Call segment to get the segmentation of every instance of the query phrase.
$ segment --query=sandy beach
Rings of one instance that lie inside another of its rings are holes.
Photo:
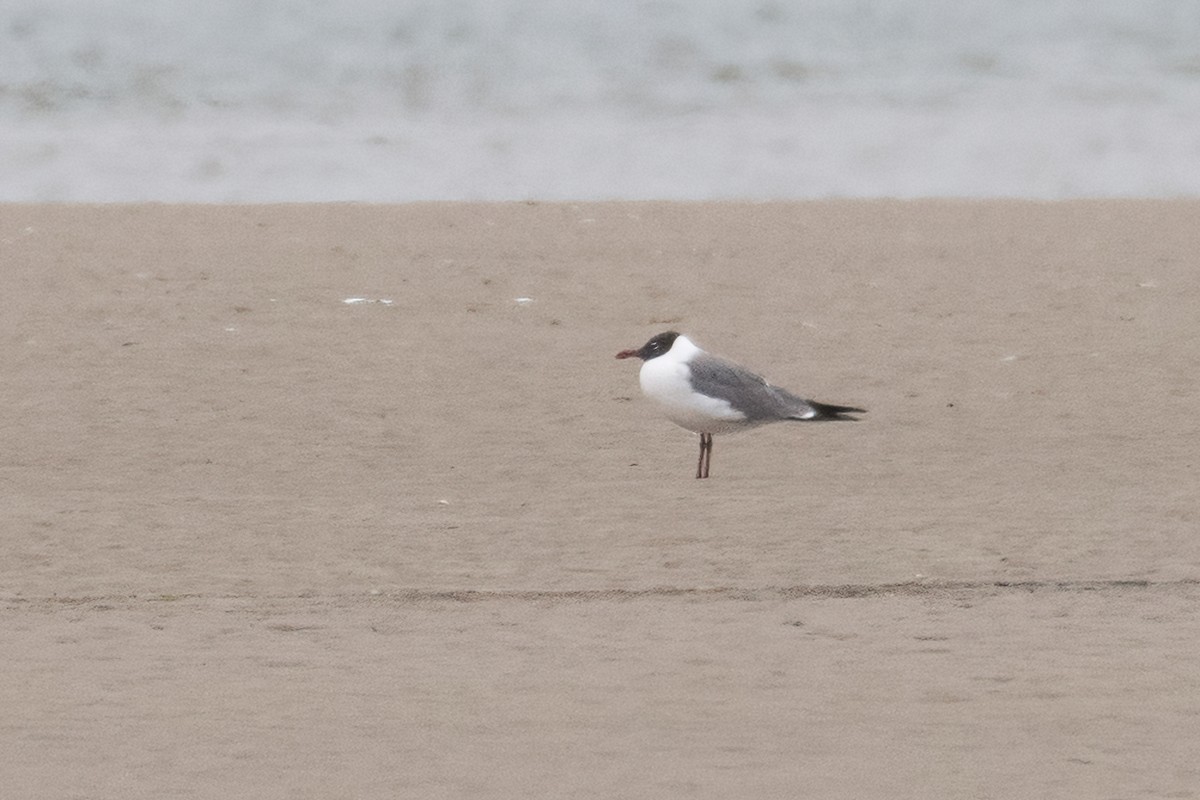
[[[5,798],[854,798],[1200,798],[1200,534],[1200,224],[1200,201],[846,201],[842,202],[199,206],[0,205],[0,290],[5,299],[0,577],[0,780]],[[694,480],[697,437],[668,423],[638,389],[636,364],[612,356],[671,328],[807,397],[870,409],[858,424],[779,425],[716,440],[710,480]]]

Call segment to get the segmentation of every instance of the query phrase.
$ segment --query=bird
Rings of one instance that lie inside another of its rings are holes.
[[[639,358],[643,362],[638,375],[643,394],[659,403],[670,421],[701,436],[696,478],[709,478],[714,434],[732,433],[779,421],[856,421],[852,415],[866,413],[865,409],[852,406],[827,404],[800,397],[784,389],[773,386],[760,376],[739,365],[704,351],[682,333],[667,331],[653,336],[641,348],[624,350],[616,354],[617,359]]]

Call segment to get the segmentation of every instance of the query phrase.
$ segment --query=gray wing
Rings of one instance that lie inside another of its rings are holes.
[[[772,386],[762,377],[726,360],[707,354],[700,354],[690,362],[692,388],[698,392],[727,401],[736,410],[744,414],[749,421],[768,421],[788,419],[802,419],[811,417],[817,412],[807,401],[777,387]]]

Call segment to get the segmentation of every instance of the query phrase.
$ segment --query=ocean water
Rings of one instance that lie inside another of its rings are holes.
[[[0,0],[0,201],[195,201],[199,202],[648,199],[794,199],[840,197],[1167,197],[1200,195],[1200,3],[1189,0],[387,0],[208,0]]]

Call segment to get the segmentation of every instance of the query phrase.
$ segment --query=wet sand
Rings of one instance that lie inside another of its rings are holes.
[[[1194,730],[1200,722],[1200,566],[1197,387],[1200,370],[1200,202],[877,202],[778,204],[560,204],[364,206],[0,206],[4,432],[0,613],[6,680],[0,683],[0,754],[7,796],[35,798],[222,797],[1200,797]],[[716,440],[710,480],[694,481],[696,437],[667,423],[638,391],[635,365],[612,356],[669,327],[813,399],[869,408],[859,423],[779,425]]]

